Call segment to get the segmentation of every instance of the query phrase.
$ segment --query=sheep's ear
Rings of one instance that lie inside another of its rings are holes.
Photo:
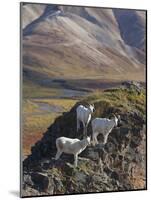
[[[117,117],[120,121],[121,118],[120,115],[117,115]]]

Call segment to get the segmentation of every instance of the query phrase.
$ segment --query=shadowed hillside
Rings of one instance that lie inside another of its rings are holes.
[[[139,49],[145,51],[146,47],[145,48],[146,43],[145,38],[146,34],[145,29],[146,21],[145,14],[142,13],[138,11],[134,11],[130,10],[129,11],[125,10],[120,10],[114,9],[113,11],[119,25],[120,30],[122,38],[126,43],[127,44],[131,46]]]

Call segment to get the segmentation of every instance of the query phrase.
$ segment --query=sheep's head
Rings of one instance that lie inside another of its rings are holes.
[[[91,140],[90,137],[87,137],[86,139],[89,146],[91,144]]]
[[[118,124],[118,121],[120,121],[120,115],[116,116],[117,115],[113,114],[114,118],[115,126],[119,125]]]
[[[121,122],[121,118],[119,114],[118,116],[117,114],[118,122]]]
[[[94,104],[90,105],[89,104],[89,109],[91,112],[92,113],[95,111]]]

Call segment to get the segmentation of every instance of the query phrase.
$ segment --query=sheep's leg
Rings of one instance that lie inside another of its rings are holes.
[[[87,136],[87,126],[85,126],[84,129],[84,134],[86,138]]]
[[[95,133],[97,132],[93,133],[92,138],[93,142],[93,146],[96,146],[94,145],[98,144],[97,137],[97,133]]]
[[[77,167],[78,155],[79,154],[75,154],[74,157],[74,166]]]
[[[99,143],[97,139],[97,135],[95,135],[94,140],[95,138],[95,143],[98,144]]]
[[[87,138],[87,130],[89,121],[88,123],[87,121],[85,128],[85,134]]]
[[[86,136],[86,126],[84,122],[83,123],[83,135]]]
[[[103,144],[106,144],[107,142],[109,133],[105,135],[104,136],[104,140]]]
[[[92,143],[94,147],[95,145],[94,132],[93,134],[92,132]]]
[[[99,166],[100,164],[101,173],[103,173],[103,163],[101,158],[99,158],[98,163]]]
[[[80,122],[78,118],[77,119],[77,133],[80,128]]]
[[[55,160],[58,160],[62,153],[61,151],[57,151],[57,153],[55,157]]]

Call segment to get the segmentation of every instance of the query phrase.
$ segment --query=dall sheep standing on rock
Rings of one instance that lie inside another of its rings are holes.
[[[89,105],[89,107],[86,107],[82,105],[79,105],[76,110],[77,116],[77,133],[80,127],[80,122],[82,122],[84,131],[84,133],[87,137],[87,127],[91,119],[91,115],[94,111],[94,105]]]
[[[60,137],[56,139],[57,154],[56,155],[55,160],[58,160],[61,155],[63,152],[69,154],[73,154],[74,156],[74,164],[76,168],[77,166],[78,156],[90,143],[90,137],[85,138],[82,140],[76,139],[78,138],[74,139],[73,139],[65,137]]]
[[[99,144],[98,143],[97,136],[101,133],[103,135],[104,139],[103,145],[104,144],[108,143],[107,142],[108,137],[113,128],[118,125],[118,120],[120,120],[120,116],[118,115],[116,118],[115,114],[113,119],[101,118],[96,118],[93,120],[92,121],[92,133],[93,145]]]

